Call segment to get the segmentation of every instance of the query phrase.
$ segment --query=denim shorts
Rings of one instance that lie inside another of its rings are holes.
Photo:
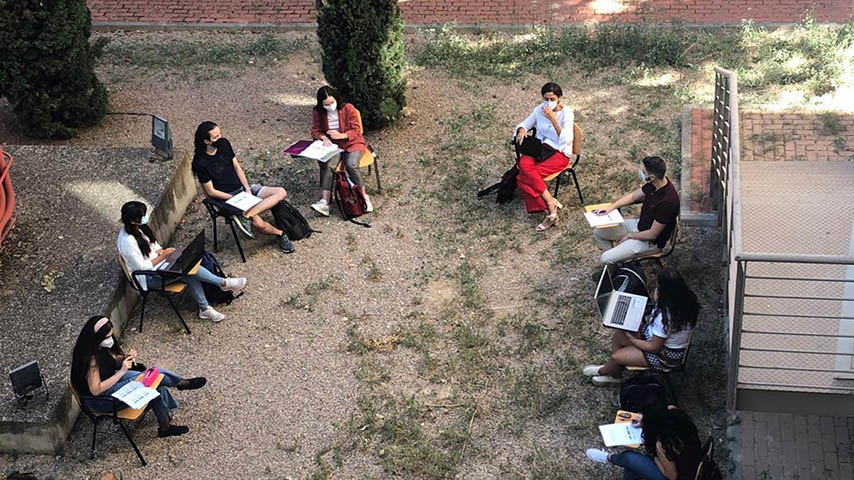
[[[258,184],[251,184],[250,187],[250,193],[255,196],[259,196],[260,192],[264,187],[262,185]]]

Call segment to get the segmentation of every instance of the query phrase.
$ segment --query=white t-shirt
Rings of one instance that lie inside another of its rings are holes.
[[[327,111],[327,115],[328,129],[331,130],[339,130],[339,124],[338,111],[337,109],[331,112]]]
[[[650,333],[655,336],[665,339],[664,347],[671,349],[685,349],[689,345],[692,330],[689,326],[679,332],[669,333],[664,330],[661,312],[657,308],[652,311],[653,318],[651,323],[648,328]]]
[[[125,263],[129,273],[139,270],[153,270],[154,266],[152,260],[157,257],[157,251],[163,248],[156,242],[149,242],[150,250],[148,257],[143,255],[135,238],[122,227],[118,235],[117,242],[117,248]],[[144,276],[137,277],[142,288],[145,290],[147,286]],[[143,238],[148,239],[143,233]]]
[[[573,135],[574,113],[568,106],[564,105],[560,111],[556,112],[557,120],[561,128],[560,136],[546,115],[541,111],[545,103],[540,103],[534,109],[531,114],[514,129],[514,136],[519,128],[523,128],[527,131],[536,126],[536,135],[538,139],[570,158],[572,154]]]

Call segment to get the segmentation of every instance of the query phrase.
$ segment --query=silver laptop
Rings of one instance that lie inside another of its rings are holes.
[[[614,328],[635,332],[639,330],[644,315],[647,297],[614,290],[612,278],[606,266],[603,270],[595,295],[597,305],[605,327]]]

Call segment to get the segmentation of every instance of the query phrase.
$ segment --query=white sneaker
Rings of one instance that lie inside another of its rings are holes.
[[[583,375],[591,377],[600,375],[599,374],[599,372],[600,368],[604,365],[588,365],[584,367],[583,367],[582,371]]]
[[[311,205],[311,208],[320,214],[324,216],[330,216],[330,209],[327,201],[323,199]]]
[[[368,213],[373,212],[374,208],[371,201],[369,195],[365,194],[366,209],[366,213]]]
[[[595,462],[600,463],[608,463],[608,452],[600,449],[595,449],[591,448],[586,450],[586,454],[589,459]]]
[[[225,278],[225,286],[220,288],[224,291],[240,291],[245,287],[246,283],[246,279],[242,277],[237,278]]]
[[[609,386],[618,385],[622,382],[622,378],[616,378],[606,375],[597,375],[592,377],[592,383],[597,386]]]
[[[199,312],[199,319],[211,320],[215,323],[222,321],[225,317],[225,315],[217,311],[212,307],[208,307],[207,309]]]

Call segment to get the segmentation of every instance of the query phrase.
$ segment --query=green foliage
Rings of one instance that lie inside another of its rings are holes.
[[[104,116],[107,102],[106,90],[93,71],[94,52],[88,42],[91,26],[91,18],[84,0],[0,0],[0,42],[3,46],[0,56],[0,96],[6,97],[13,106],[13,111],[27,135],[43,138],[69,138],[75,135],[77,128],[95,124]]]
[[[402,73],[404,62],[403,23],[396,0],[323,0],[317,9],[318,37],[322,50],[322,65],[324,74],[328,82],[346,97],[350,99],[360,111],[366,128],[377,128],[388,124],[395,120],[406,103],[405,94],[406,83]]]

